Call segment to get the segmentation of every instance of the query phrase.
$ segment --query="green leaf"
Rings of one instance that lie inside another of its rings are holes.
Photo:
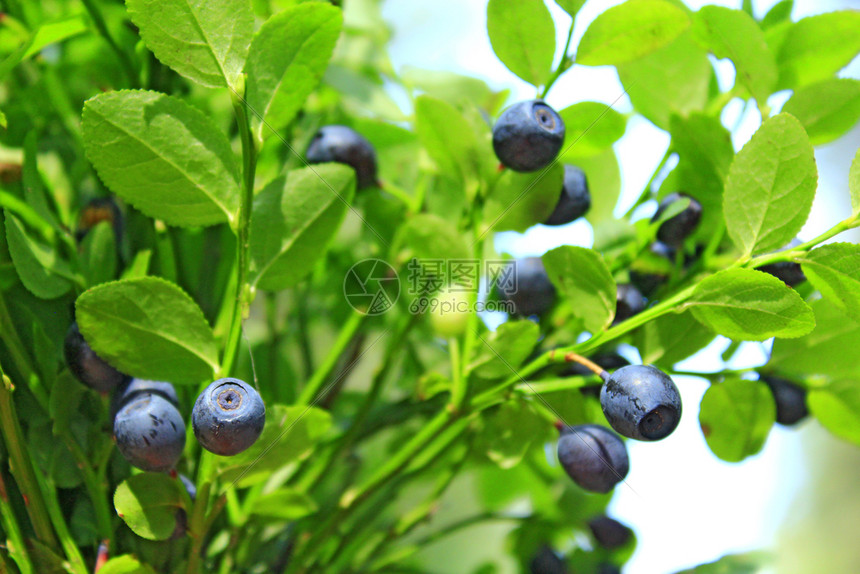
[[[53,423],[52,430],[54,435],[63,436],[70,434],[70,421],[78,411],[78,406],[82,397],[88,388],[72,376],[70,371],[64,371],[56,380],[51,389],[49,400],[49,413]]]
[[[22,60],[25,60],[38,53],[48,46],[65,40],[87,31],[88,27],[86,19],[80,14],[76,14],[56,21],[44,23],[33,33],[29,47],[23,55]]]
[[[528,357],[538,341],[540,334],[539,326],[532,321],[526,320],[504,322],[489,338],[481,337],[484,349],[479,348],[478,354],[472,366],[472,374],[484,379],[494,379],[511,376]]]
[[[263,495],[256,499],[249,513],[261,517],[279,520],[297,520],[316,512],[317,506],[313,499],[307,494],[286,488],[282,488],[273,492]]]
[[[127,0],[126,4],[132,21],[140,30],[140,34],[146,45],[160,61],[184,76],[204,86],[237,88],[254,30],[254,17],[248,0]]]
[[[794,0],[782,0],[774,5],[761,20],[760,24],[763,30],[766,30],[770,28],[783,23],[790,22],[791,18],[791,13],[794,6]]]
[[[826,13],[802,19],[789,27],[777,56],[780,73],[779,89],[792,89],[830,78],[854,59],[860,49],[860,12],[853,10],[845,10]]]
[[[330,60],[342,26],[341,10],[327,3],[303,3],[282,11],[269,18],[256,34],[251,44],[246,67],[247,81],[246,99],[261,137],[268,137],[289,124],[300,110],[305,100],[321,81]]]
[[[740,462],[745,458],[759,452],[765,443],[768,434],[775,421],[776,409],[773,396],[767,386],[758,381],[735,379],[731,379],[719,384],[711,385],[705,393],[700,405],[699,422],[709,447],[718,458],[730,462]]]
[[[730,132],[723,126],[718,118],[695,113],[686,118],[673,116],[670,122],[670,133],[672,137],[672,148],[679,156],[678,165],[661,187],[660,196],[680,190],[685,190],[698,200],[703,206],[702,219],[692,237],[706,242],[723,223],[722,206],[725,181],[735,155]]]
[[[126,554],[118,557],[112,558],[102,565],[99,569],[99,574],[155,574],[155,572],[150,566],[140,562],[134,556]]]
[[[642,364],[654,364],[665,368],[669,368],[676,363],[694,354],[709,344],[715,338],[715,333],[699,322],[688,312],[678,314],[670,313],[649,322],[635,332],[635,343],[640,352]]]
[[[852,215],[856,217],[860,216],[860,150],[859,148],[852,162],[849,173],[849,189],[851,197],[852,209],[853,207]]]
[[[825,298],[829,300],[856,321],[860,322],[860,245],[848,243],[832,243],[815,249],[798,259],[806,276]]]
[[[812,145],[819,145],[836,140],[854,127],[860,117],[860,81],[846,78],[834,78],[800,88],[784,105],[783,111],[794,115],[801,123],[809,136]]]
[[[572,303],[571,311],[574,316],[582,319],[586,329],[593,333],[598,333],[610,325],[615,314],[616,300],[616,285],[608,268],[601,255],[594,250],[573,246],[561,246],[550,251],[543,255],[542,260],[550,279],[562,296]]]
[[[601,14],[591,23],[581,39],[577,53],[577,63],[590,66],[615,65],[631,62],[649,54],[668,44],[690,27],[690,18],[684,10],[669,2],[662,0],[628,0],[627,2],[609,9]]]
[[[68,292],[72,286],[71,277],[71,271],[67,263],[61,259],[55,249],[29,236],[21,222],[7,210],[4,210],[6,236],[9,252],[19,277],[26,289],[41,299],[54,299]]]
[[[753,18],[745,12],[718,6],[704,6],[694,17],[693,32],[698,41],[707,48],[718,58],[730,58],[736,70],[736,83],[743,85],[756,100],[763,104],[774,90],[778,76],[775,59],[768,47],[762,30]]]
[[[552,17],[543,0],[490,0],[487,7],[487,28],[492,47],[497,56],[508,69],[524,80],[536,86],[543,85],[548,79],[551,71],[555,49],[555,29]]]
[[[481,153],[478,140],[472,127],[463,115],[449,103],[429,96],[419,96],[415,102],[416,130],[421,141],[430,156],[435,161],[441,172],[448,174],[458,174],[462,181],[469,182],[482,173],[486,166],[485,154]]]
[[[608,149],[597,155],[585,158],[579,158],[573,163],[586,173],[591,199],[591,206],[585,217],[591,224],[602,223],[613,219],[613,212],[619,199],[621,188],[621,174],[616,152],[612,149]]]
[[[668,130],[671,116],[677,114],[683,117],[693,111],[704,110],[709,98],[709,90],[714,74],[707,52],[694,40],[691,32],[687,31],[672,42],[649,55],[618,67],[619,77],[635,109],[661,129]]]
[[[486,201],[483,212],[485,229],[496,231],[512,230],[522,232],[535,224],[544,222],[553,211],[559,200],[563,184],[564,173],[563,166],[557,162],[542,171],[533,173],[521,173],[506,169],[496,183]]]
[[[117,266],[117,248],[112,225],[107,221],[102,221],[89,231],[82,242],[82,253],[81,262],[88,285],[92,286],[112,280],[116,274]]]
[[[557,4],[565,11],[572,16],[576,16],[576,15],[586,2],[588,0],[555,0],[556,4]]]
[[[860,383],[856,380],[839,380],[824,387],[812,389],[807,396],[807,403],[811,412],[826,429],[836,436],[860,446]]]
[[[165,474],[146,472],[128,478],[118,486],[114,496],[114,503],[117,513],[135,534],[149,540],[167,540],[175,529],[177,510],[183,507],[182,487],[180,481]]]
[[[844,311],[827,299],[821,299],[810,303],[815,315],[816,327],[812,332],[802,338],[787,340],[779,339],[775,341],[767,367],[789,377],[801,377],[807,375],[823,375],[834,379],[843,378],[860,378],[860,362],[856,358],[857,341],[860,340],[860,323],[846,319]]]
[[[176,98],[155,92],[122,90],[99,95],[84,103],[82,128],[87,156],[106,185],[115,193],[147,215],[175,226],[212,225],[223,222],[235,223],[240,202],[239,169],[229,142],[208,117]]]
[[[485,82],[479,79],[466,76],[447,71],[423,69],[405,65],[400,72],[400,78],[407,87],[420,90],[430,96],[441,99],[456,105],[466,102],[482,107],[487,106],[499,99],[500,94],[494,93]]]
[[[559,113],[565,125],[565,139],[562,149],[561,161],[574,161],[579,157],[596,155],[608,149],[625,134],[626,126],[626,117],[615,110],[609,105],[597,102],[581,102],[563,109]]]
[[[818,176],[813,149],[799,121],[789,114],[780,114],[767,120],[737,155],[730,168],[724,194],[723,207],[728,233],[736,245],[747,255],[780,248],[796,236],[806,221],[815,195]]]
[[[794,338],[810,332],[816,326],[812,310],[794,290],[788,287],[780,280],[764,272],[744,269],[730,269],[721,271],[707,278],[697,285],[693,295],[683,307],[692,309],[695,318],[719,334],[735,340],[748,341],[762,341],[771,337]]]
[[[452,223],[438,216],[430,214],[418,214],[408,220],[401,229],[403,244],[411,250],[413,256],[420,260],[468,259],[471,253],[463,236]]]
[[[488,457],[503,469],[510,469],[517,465],[532,446],[539,444],[548,438],[548,431],[551,427],[526,404],[519,401],[508,401],[484,419],[486,423],[478,441],[486,450]]]
[[[98,355],[125,374],[145,379],[167,381],[180,384],[194,384],[210,379],[219,368],[217,347],[213,333],[200,308],[181,288],[165,280],[155,277],[138,278],[102,284],[83,293],[76,301],[76,315],[82,334]]]
[[[290,171],[287,176],[280,176],[267,185],[255,198],[251,222],[250,245],[251,267],[251,284],[265,290],[275,291],[291,287],[308,274],[326,250],[328,244],[339,228],[355,192],[355,173],[351,167],[340,164],[328,164]]]
[[[238,455],[230,457],[218,457],[217,462],[224,488],[245,487],[268,479],[273,472],[287,465],[296,463],[310,455],[313,449],[331,427],[331,416],[328,412],[312,407],[288,407],[276,404],[267,409],[265,429],[256,443]]]

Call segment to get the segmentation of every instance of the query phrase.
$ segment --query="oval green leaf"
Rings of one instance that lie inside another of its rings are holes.
[[[59,297],[69,291],[72,286],[71,273],[68,263],[61,259],[55,249],[48,245],[31,237],[25,230],[24,225],[13,215],[8,210],[4,210],[6,236],[6,240],[11,258],[22,284],[34,295],[42,299],[53,299]]]
[[[563,186],[564,171],[562,165],[557,162],[542,171],[531,173],[520,173],[507,169],[498,180],[487,198],[483,212],[485,229],[496,231],[504,231],[511,230],[521,232],[536,224],[544,222],[552,212],[559,200]]]
[[[117,513],[135,534],[149,540],[167,540],[175,529],[177,510],[184,507],[180,481],[165,474],[146,472],[128,478],[118,486],[114,496],[114,503]]]
[[[478,347],[478,355],[470,369],[473,374],[484,379],[494,379],[511,376],[515,371],[529,355],[537,343],[540,335],[539,327],[535,322],[527,320],[518,320],[505,322],[489,337],[479,336],[483,345]]]
[[[854,217],[860,216],[860,150],[859,148],[852,162],[849,173],[849,190],[851,198],[852,208],[852,213]]]
[[[814,249],[798,260],[802,265],[803,270],[807,277],[825,298],[829,300],[856,321],[860,322],[860,245],[847,243],[833,243]]]
[[[663,0],[628,0],[627,2],[609,9],[598,16],[590,25],[581,39],[577,53],[576,63],[590,66],[617,65],[636,60],[651,53],[668,44],[691,26],[690,18],[682,8]]]
[[[552,17],[543,0],[490,0],[487,7],[487,28],[492,47],[497,56],[509,70],[524,80],[536,86],[543,85],[547,80],[551,71],[555,49],[555,29]]]
[[[341,9],[326,3],[308,2],[288,8],[269,18],[258,31],[251,44],[246,69],[248,75],[246,99],[261,138],[268,137],[291,122],[302,106],[305,100],[321,81],[333,53],[342,25]]]
[[[213,333],[200,308],[180,287],[154,276],[102,284],[83,293],[76,301],[76,316],[81,332],[98,355],[122,372],[131,376],[180,384],[195,384],[210,379],[219,368],[217,347]]]
[[[717,457],[728,462],[739,462],[746,458],[759,452],[765,443],[767,436],[775,421],[776,409],[772,394],[766,385],[758,381],[735,379],[731,379],[722,383],[709,386],[700,404],[699,422],[709,447]]]
[[[762,341],[772,337],[793,338],[809,333],[815,326],[815,319],[812,310],[795,291],[773,276],[759,271],[743,269],[731,269],[718,272],[699,283],[693,294],[684,307],[690,309],[698,320],[717,333],[734,340],[745,341]]]
[[[625,116],[616,111],[609,105],[597,102],[581,102],[563,109],[559,113],[565,124],[565,139],[562,149],[562,160],[573,161],[579,157],[596,155],[608,149],[625,134],[627,120]]]
[[[615,314],[616,300],[616,285],[608,268],[601,255],[593,250],[575,246],[561,246],[550,251],[543,255],[542,260],[550,279],[561,295],[572,302],[571,311],[574,316],[581,318],[586,329],[593,333],[598,333],[610,325]]]
[[[255,198],[250,231],[251,284],[265,290],[275,291],[293,286],[307,274],[325,252],[328,244],[339,228],[355,192],[355,173],[351,167],[340,164],[327,164],[290,171],[287,176],[280,176],[267,185]]]
[[[160,61],[173,69],[178,73],[204,86],[213,87],[236,87],[238,78],[242,71],[254,30],[254,17],[248,0],[127,0],[126,4],[132,21],[140,30],[140,34],[146,45]]]
[[[813,145],[820,145],[836,140],[854,127],[860,117],[860,81],[847,78],[833,78],[804,87],[796,91],[783,107],[783,111],[794,115],[804,127]]]
[[[767,120],[737,155],[731,165],[727,179],[723,201],[723,210],[728,233],[736,245],[747,255],[781,248],[797,235],[808,217],[816,191],[818,177],[813,148],[800,122],[791,115],[783,113]]]
[[[699,351],[710,343],[715,338],[715,333],[695,319],[689,311],[679,314],[669,313],[649,322],[635,332],[635,343],[640,353],[642,364],[654,364],[667,368]]]
[[[810,391],[807,397],[807,403],[811,412],[822,425],[834,435],[860,446],[860,383],[856,380],[840,380],[821,388],[817,388]]]
[[[789,26],[777,56],[780,73],[779,89],[791,89],[830,78],[854,59],[860,49],[860,12],[853,9],[826,13],[804,18]]]
[[[87,156],[108,188],[149,216],[177,226],[213,225],[224,222],[234,223],[238,212],[240,196],[238,164],[229,142],[222,132],[202,113],[176,98],[155,92],[122,90],[99,95],[84,103],[82,130]]]

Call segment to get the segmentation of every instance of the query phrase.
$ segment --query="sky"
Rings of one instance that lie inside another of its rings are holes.
[[[659,443],[628,442],[632,467],[626,485],[618,488],[610,508],[611,514],[635,528],[639,546],[623,572],[630,574],[666,573],[712,561],[725,554],[767,548],[775,542],[780,526],[791,511],[792,502],[810,477],[803,463],[805,426],[818,424],[805,421],[799,430],[774,427],[761,453],[735,465],[717,460],[709,451],[697,422],[698,405],[708,384],[700,378],[676,377],[686,410],[676,433]],[[511,102],[534,97],[534,89],[508,71],[494,55],[486,31],[486,0],[435,0],[431,2],[387,0],[382,13],[394,31],[389,53],[396,70],[406,66],[457,72],[481,78],[495,89],[511,89]],[[816,151],[820,174],[819,192],[809,220],[799,237],[809,240],[845,217],[850,206],[846,186],[848,168],[860,141],[860,130],[856,129],[837,142]],[[622,196],[615,214],[623,213],[632,204],[662,158],[669,143],[669,136],[642,118],[633,118],[616,149],[622,169]],[[613,68],[576,66],[559,79],[547,102],[558,110],[580,101],[614,102],[623,92]],[[561,243],[591,247],[592,235],[588,223],[578,222],[560,227],[537,226],[524,234],[508,233],[497,235],[496,249],[516,256],[539,255]],[[705,371],[720,369],[719,354],[728,344],[727,339],[717,339],[710,347],[679,365],[680,370]],[[860,5],[856,0],[796,0],[793,18]],[[740,128],[732,137],[738,150],[758,128],[758,115],[738,119],[739,107],[730,105],[722,119],[730,127],[740,119]],[[575,47],[590,20],[621,0],[590,0],[579,14],[573,43]],[[766,362],[768,345],[749,343],[729,368],[756,366]],[[569,17],[548,1],[557,23],[557,46],[563,46]],[[733,68],[728,62],[717,62],[718,77],[723,86],[733,83]],[[740,1],[686,1],[694,9],[708,3],[740,8]],[[762,15],[775,1],[754,1],[755,14]],[[857,59],[842,75],[860,78]],[[619,100],[618,111],[630,111],[629,100]],[[629,358],[639,360],[634,349],[628,349]]]

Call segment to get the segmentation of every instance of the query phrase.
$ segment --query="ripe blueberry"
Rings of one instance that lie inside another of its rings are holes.
[[[312,164],[331,162],[343,163],[352,167],[356,173],[357,189],[363,189],[376,184],[377,178],[377,167],[375,150],[368,140],[351,128],[340,125],[331,125],[320,128],[312,140],[306,154],[307,161]]]
[[[230,456],[240,453],[256,442],[262,432],[265,422],[265,405],[255,389],[241,380],[233,378],[224,378],[213,382],[197,397],[192,413],[192,423],[195,436],[202,446],[211,452],[224,456]]]
[[[118,412],[121,407],[131,400],[143,395],[156,394],[166,399],[178,408],[179,404],[179,398],[173,385],[166,382],[154,381],[135,378],[126,381],[120,386],[115,391],[111,401],[111,408],[112,418]]]
[[[175,405],[160,395],[156,394],[142,394],[125,403],[119,410],[114,419],[114,434],[118,449],[130,464],[144,471],[166,471],[172,469],[181,457],[186,438],[184,420]]]
[[[558,457],[562,466],[575,483],[585,490],[601,493],[606,493],[613,489],[615,485],[622,481],[629,471],[629,461],[625,445],[616,434],[602,426],[596,425],[580,425],[564,429],[558,443]]]
[[[528,257],[511,262],[509,269],[515,279],[513,285],[508,285],[499,288],[499,294],[501,298],[513,304],[515,314],[521,316],[542,315],[549,311],[555,303],[556,291],[547,274],[541,259],[537,257]]]
[[[121,238],[124,224],[122,214],[115,200],[109,197],[102,197],[90,200],[81,211],[78,220],[78,225],[75,235],[77,240],[81,241],[92,228],[102,221],[106,221],[110,223],[114,231],[115,237],[117,241]]]
[[[187,514],[186,510],[182,508],[178,508],[175,515],[176,525],[174,531],[171,536],[172,541],[182,538],[186,535],[188,525]],[[194,502],[196,498],[196,486],[189,478],[182,474],[178,474],[178,477],[186,490],[191,501]]]
[[[568,571],[564,560],[547,545],[543,545],[536,553],[529,564],[529,570],[531,574],[567,574]]]
[[[689,205],[679,213],[663,222],[657,230],[657,239],[664,243],[678,247],[693,232],[700,222],[702,211],[702,206],[697,200],[685,193],[672,193],[664,197],[651,221],[656,221],[672,204],[685,198],[689,198]]]
[[[804,419],[808,414],[808,408],[806,402],[807,390],[785,379],[767,375],[761,375],[761,380],[767,384],[773,394],[776,406],[776,423],[788,426],[793,425]]]
[[[682,408],[680,394],[670,377],[655,367],[648,365],[632,365],[616,370],[604,384],[601,390],[600,400],[603,412],[611,426],[621,435],[638,440],[649,441],[660,440],[672,433],[680,421]]]
[[[806,278],[799,263],[788,261],[782,261],[758,267],[757,269],[772,275],[783,281],[788,287],[793,287],[805,281]],[[798,238],[794,238],[788,245],[777,251],[782,251],[796,247],[802,243]]]
[[[616,304],[616,312],[613,324],[619,323],[641,312],[645,307],[645,299],[639,290],[631,284],[619,284],[617,287]]]
[[[563,121],[556,111],[541,100],[530,100],[517,103],[506,109],[498,119],[493,128],[493,148],[499,160],[507,167],[515,171],[524,172],[536,171],[545,167],[553,162],[561,149],[565,134],[565,127]]]
[[[89,387],[101,392],[109,392],[127,379],[126,375],[121,373],[98,356],[83,337],[79,330],[77,323],[73,322],[69,328],[64,343],[64,354],[67,365],[74,376]]]
[[[630,528],[616,520],[604,515],[600,515],[589,520],[588,525],[595,539],[599,545],[608,550],[613,550],[621,547],[627,544],[633,534]]]
[[[586,214],[590,207],[591,199],[585,172],[573,165],[564,165],[564,181],[559,200],[553,212],[543,224],[554,226],[567,224]]]
[[[655,241],[649,246],[648,252],[642,255],[642,262],[652,261],[652,264],[637,267],[635,263],[629,272],[631,283],[636,286],[643,295],[650,296],[669,279],[669,273],[675,262],[676,248],[660,241]]]

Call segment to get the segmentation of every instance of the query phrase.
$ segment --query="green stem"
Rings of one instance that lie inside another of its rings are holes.
[[[317,396],[343,353],[355,334],[368,316],[355,311],[343,326],[336,340],[333,344],[327,355],[303,389],[296,404],[301,405],[310,405],[318,398]]]
[[[296,311],[297,329],[296,335],[298,339],[305,379],[311,377],[315,370],[313,352],[310,340],[308,307],[304,302],[308,300],[310,289],[311,287],[307,286],[301,290],[297,290],[294,299],[297,300]]]
[[[422,548],[431,544],[458,531],[480,523],[493,520],[504,521],[522,521],[526,519],[522,517],[500,515],[494,512],[488,511],[459,520],[448,525],[416,541],[415,545]]]
[[[448,339],[449,354],[450,362],[451,362],[452,376],[451,405],[456,407],[461,404],[467,393],[466,383],[467,379],[464,376],[464,370],[463,362],[461,358],[459,341],[455,336]]]
[[[221,371],[222,376],[229,375],[237,354],[241,337],[243,320],[252,297],[247,284],[249,265],[249,243],[251,215],[253,206],[256,165],[260,142],[254,139],[247,110],[247,102],[234,90],[232,100],[241,140],[243,161],[243,188],[238,217],[235,226],[237,238],[237,266],[236,271],[237,285],[230,325],[225,347]],[[244,87],[240,86],[240,90],[244,92]]]
[[[34,571],[33,566],[27,553],[23,535],[13,508],[9,501],[8,494],[3,476],[0,469],[0,518],[7,541],[6,547],[11,557],[17,565],[22,574],[32,574]]]
[[[118,45],[112,36],[100,11],[93,0],[82,0],[82,1],[94,24],[98,32],[108,44],[115,53],[124,71],[128,77],[131,87],[135,88],[139,87],[139,80],[137,73],[131,60],[127,53]]]
[[[199,574],[201,563],[203,542],[206,534],[206,513],[209,501],[212,486],[212,482],[207,480],[198,491],[191,513],[189,524],[189,534],[191,538],[191,543],[186,570],[186,574]]]
[[[741,258],[734,266],[743,266],[747,268],[757,268],[772,263],[783,261],[789,261],[797,257],[805,255],[810,249],[815,247],[827,240],[843,232],[860,226],[860,217],[852,216],[842,221],[827,231],[813,239],[803,243],[789,250],[779,251],[762,255],[751,259],[749,257]]]
[[[32,367],[33,362],[25,348],[20,338],[2,294],[0,292],[0,338],[6,346],[13,362],[21,377],[27,381],[29,390],[31,391],[42,408],[47,411],[49,402],[47,389],[45,389],[38,375]]]
[[[25,502],[25,506],[38,539],[53,550],[58,551],[60,546],[51,523],[51,519],[44,499],[30,458],[25,449],[27,442],[22,432],[14,404],[12,395],[14,387],[0,366],[0,376],[2,380],[0,387],[0,427],[11,462],[10,467]]]
[[[573,15],[566,40],[562,53],[562,57],[557,67],[553,72],[540,94],[539,99],[545,99],[550,90],[562,74],[570,68],[574,64],[574,59],[568,53],[572,40],[576,19]]]
[[[674,154],[671,143],[660,162],[646,185],[640,195],[634,203],[624,215],[624,219],[629,219],[638,207],[651,199],[652,193],[652,187],[657,178],[670,158]]]
[[[47,511],[53,526],[56,530],[61,545],[67,558],[69,572],[73,574],[89,574],[86,564],[75,541],[70,533],[58,501],[56,488],[53,482],[37,474],[36,478],[42,491]]]
[[[108,541],[112,538],[111,514],[107,499],[105,495],[105,488],[91,467],[90,459],[70,433],[66,432],[62,434],[61,438],[74,457],[81,472],[85,487],[95,510],[97,529],[101,540]]]

